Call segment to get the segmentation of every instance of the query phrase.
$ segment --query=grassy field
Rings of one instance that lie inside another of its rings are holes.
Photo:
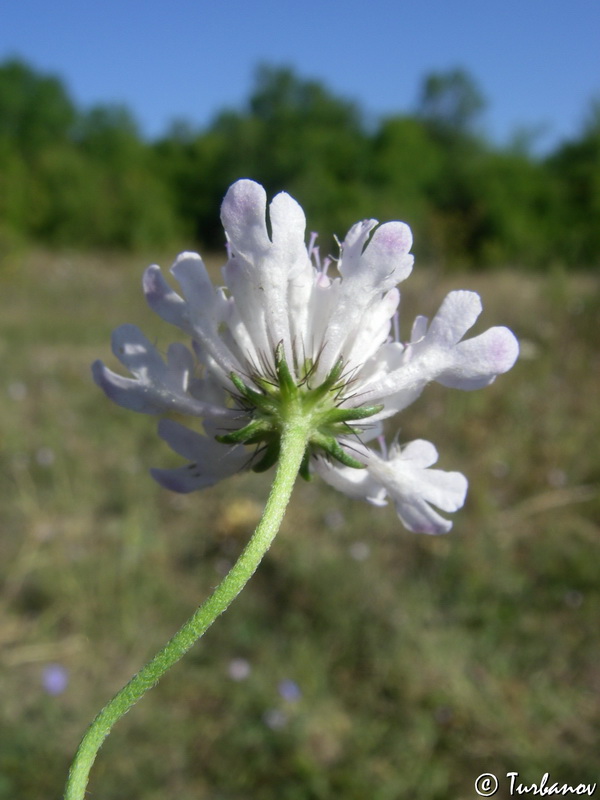
[[[393,511],[351,501],[316,481],[298,484],[283,530],[249,587],[195,649],[114,729],[92,773],[89,797],[108,800],[470,800],[479,774],[493,772],[501,779],[497,798],[509,798],[507,772],[517,771],[523,783],[538,782],[546,771],[559,783],[594,783],[599,777],[600,443],[600,286],[592,277],[560,273],[532,275],[513,270],[486,275],[444,276],[418,265],[402,296],[404,334],[417,313],[431,314],[449,288],[472,288],[483,294],[483,327],[507,323],[522,341],[522,357],[513,371],[485,390],[466,394],[433,386],[401,417],[401,439],[428,438],[439,447],[442,468],[462,470],[471,480],[468,501],[447,537],[432,538],[404,532]],[[72,754],[93,715],[205,598],[246,541],[261,511],[271,476],[241,476],[203,493],[180,497],[159,488],[146,473],[149,467],[178,463],[156,435],[155,420],[113,406],[91,382],[89,363],[99,356],[111,363],[109,332],[121,322],[136,322],[164,348],[174,333],[146,308],[140,289],[141,271],[150,260],[31,253],[0,265],[0,357],[2,368],[0,427],[0,800],[59,799]]]

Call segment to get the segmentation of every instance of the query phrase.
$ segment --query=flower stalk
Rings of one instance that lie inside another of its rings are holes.
[[[213,593],[150,662],[135,675],[99,713],[88,729],[78,749],[71,767],[63,800],[83,800],[92,767],[100,747],[116,722],[181,658],[228,607],[253,575],[280,528],[310,437],[312,422],[310,415],[303,415],[300,410],[291,408],[282,428],[278,467],[263,515],[253,535],[235,564]]]

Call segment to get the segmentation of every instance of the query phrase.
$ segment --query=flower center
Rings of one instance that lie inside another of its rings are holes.
[[[287,366],[281,343],[275,353],[275,372],[272,377],[252,376],[252,381],[260,390],[252,389],[238,376],[233,373],[229,376],[237,391],[233,396],[238,405],[250,416],[250,422],[238,430],[216,437],[221,443],[256,445],[258,459],[251,468],[257,472],[265,471],[278,461],[283,432],[286,427],[300,421],[309,428],[310,432],[300,472],[306,480],[309,476],[308,463],[311,455],[322,452],[349,467],[364,468],[364,464],[349,455],[341,446],[338,440],[339,436],[358,435],[360,430],[348,424],[370,417],[382,410],[382,405],[354,408],[341,407],[346,386],[343,375],[344,365],[341,358],[319,386],[313,387],[310,380],[314,367],[307,363],[303,366],[301,380],[297,383]]]

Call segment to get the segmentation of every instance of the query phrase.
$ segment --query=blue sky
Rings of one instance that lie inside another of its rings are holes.
[[[497,142],[506,142],[517,128],[541,129],[538,147],[547,150],[563,139],[578,134],[592,97],[600,97],[600,0],[368,0],[286,2],[282,0],[85,0],[4,0],[0,13],[0,61],[17,55],[39,70],[53,72],[63,79],[79,107],[111,102],[126,103],[148,136],[159,136],[174,118],[188,119],[195,127],[205,125],[220,108],[239,107],[249,97],[255,65],[260,62],[293,66],[300,76],[321,79],[334,93],[357,101],[371,118],[412,110],[424,74],[463,66],[474,76],[488,101],[485,126]]]

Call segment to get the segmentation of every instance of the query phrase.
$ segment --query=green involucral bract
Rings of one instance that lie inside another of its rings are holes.
[[[237,392],[236,400],[251,417],[251,421],[240,429],[216,437],[221,443],[258,445],[259,460],[253,464],[253,471],[260,472],[269,469],[279,458],[281,436],[285,423],[299,417],[310,419],[312,431],[308,441],[300,473],[305,479],[309,478],[308,462],[311,454],[321,451],[347,466],[362,469],[365,465],[348,454],[338,442],[338,436],[359,435],[360,430],[349,426],[350,422],[367,419],[382,410],[382,405],[354,408],[341,408],[345,383],[342,378],[343,363],[340,359],[319,386],[313,387],[309,383],[314,368],[307,362],[302,371],[303,376],[298,383],[291,374],[280,345],[275,352],[275,374],[272,380],[253,376],[253,381],[261,390],[252,389],[238,376],[233,373],[229,376]]]

